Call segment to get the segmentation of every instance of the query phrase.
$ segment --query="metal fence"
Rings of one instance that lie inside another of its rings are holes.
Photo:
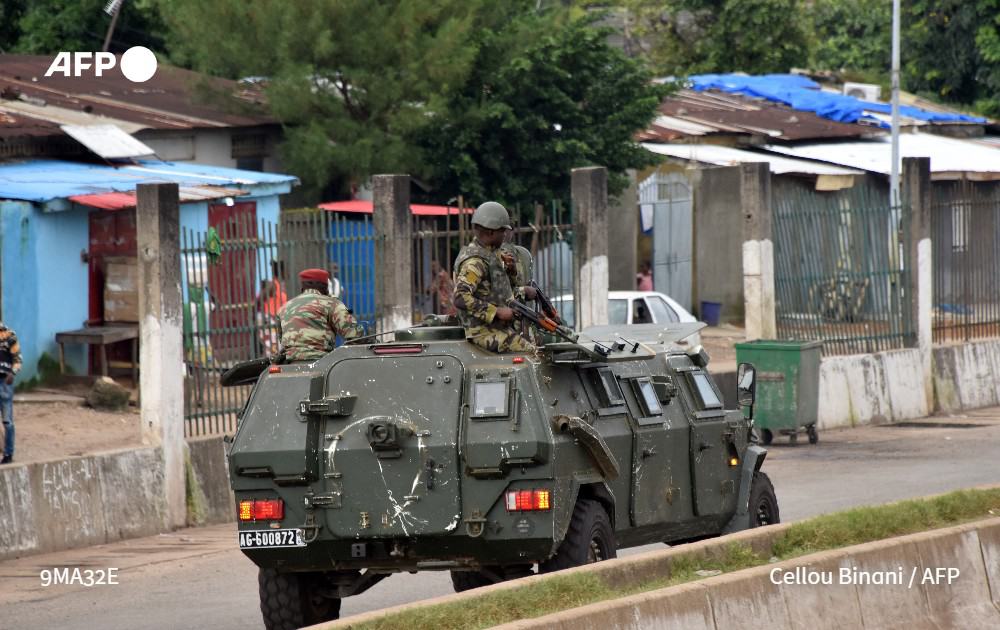
[[[186,374],[184,393],[185,436],[231,433],[236,428],[236,416],[249,392],[249,387],[222,388],[218,381],[222,373],[236,363],[278,351],[277,311],[289,299],[302,290],[297,275],[302,268],[318,267],[331,271],[333,293],[339,296],[363,323],[371,327],[375,318],[374,234],[370,215],[342,215],[310,209],[283,212],[280,224],[256,221],[252,215],[233,215],[214,227],[215,233],[182,229],[181,240],[184,343]]]
[[[934,342],[964,341],[1000,336],[1000,197],[995,183],[958,182],[935,182],[931,216],[934,308],[932,324]]]
[[[822,340],[825,354],[867,353],[903,347],[911,343],[914,333],[910,315],[903,299],[909,271],[903,261],[898,226],[909,217],[905,207],[891,207],[884,196],[872,190],[859,188],[835,193],[791,192],[776,201],[774,217],[774,249],[777,330],[779,339]]]
[[[526,248],[531,253],[533,262],[532,276],[539,286],[558,306],[564,319],[571,324],[577,323],[574,297],[580,293],[574,283],[573,234],[574,219],[571,207],[556,202],[524,208],[510,207],[514,229],[512,233],[513,242]],[[472,240],[471,210],[461,203],[441,216],[413,216],[413,279],[414,285],[413,316],[416,323],[429,313],[454,314],[454,308],[450,300],[452,285],[453,264],[461,248]]]

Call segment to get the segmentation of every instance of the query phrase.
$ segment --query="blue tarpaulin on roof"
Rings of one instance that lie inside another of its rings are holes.
[[[776,74],[751,76],[735,74],[706,74],[688,77],[693,90],[703,91],[712,89],[754,97],[784,104],[796,110],[812,112],[822,117],[839,122],[854,123],[863,120],[888,128],[888,124],[865,113],[891,114],[891,105],[884,103],[866,101],[850,96],[820,90],[819,84],[804,76],[787,74]],[[900,115],[915,119],[940,123],[954,122],[985,123],[987,119],[968,115],[933,112],[910,106],[900,106]]]
[[[289,186],[297,180],[293,176],[210,166],[193,163],[182,163],[141,160],[134,164],[117,166],[56,160],[32,160],[21,162],[0,164],[0,199],[11,199],[40,202],[80,195],[114,192],[134,192],[138,183],[151,183],[172,182],[182,186],[223,186],[246,189],[266,184],[285,184]]]

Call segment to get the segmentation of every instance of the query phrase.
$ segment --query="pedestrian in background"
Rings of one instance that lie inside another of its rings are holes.
[[[653,278],[650,261],[645,261],[641,264],[640,271],[636,277],[638,291],[653,291]]]
[[[2,460],[0,460],[0,464],[13,463],[15,431],[14,427],[13,406],[14,383],[15,375],[20,371],[22,362],[19,344],[15,332],[0,322],[0,413],[5,435]]]

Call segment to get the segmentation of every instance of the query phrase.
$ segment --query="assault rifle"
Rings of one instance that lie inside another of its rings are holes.
[[[557,310],[549,298],[541,291],[536,282],[532,280],[529,285],[536,290],[536,301],[540,308],[542,313],[557,324],[561,325],[564,324]]]
[[[570,329],[564,326],[555,319],[547,315],[543,312],[538,312],[526,305],[516,300],[512,300],[507,304],[514,312],[516,316],[534,325],[540,330],[554,334],[571,343],[577,343],[578,336]]]

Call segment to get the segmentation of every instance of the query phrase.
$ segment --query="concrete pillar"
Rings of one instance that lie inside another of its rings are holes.
[[[576,310],[580,328],[608,324],[608,227],[607,170],[603,167],[574,168],[571,172],[571,193],[576,223],[574,238],[575,282],[578,289],[578,302]]]
[[[372,179],[374,214],[373,218],[376,241],[376,308],[378,333],[412,326],[412,300],[413,292],[412,269],[412,225],[410,209],[410,175],[375,175]]]
[[[181,272],[179,227],[179,193],[177,184],[138,184],[136,213],[139,283],[140,377],[142,438],[144,443],[161,447],[164,460],[166,501],[168,525],[176,527],[184,526],[186,519],[185,482],[185,443],[183,425],[183,377],[184,373],[182,327]]]
[[[740,193],[743,222],[743,276],[746,340],[771,339],[777,337],[775,309],[774,261],[772,231],[772,213],[769,164],[765,163],[748,163],[740,165]]]
[[[919,349],[923,371],[924,390],[928,409],[934,409],[932,359],[932,290],[931,197],[930,158],[903,158],[901,192],[904,205],[904,263],[909,272],[904,308],[908,309],[915,334],[906,344]]]
[[[609,214],[614,220],[607,220],[608,232],[607,241],[615,244],[615,254],[609,257],[609,290],[634,290],[636,285],[636,275],[638,268],[637,240],[640,228],[640,220],[638,198],[637,173],[633,170],[628,170],[629,186],[609,202]]]

